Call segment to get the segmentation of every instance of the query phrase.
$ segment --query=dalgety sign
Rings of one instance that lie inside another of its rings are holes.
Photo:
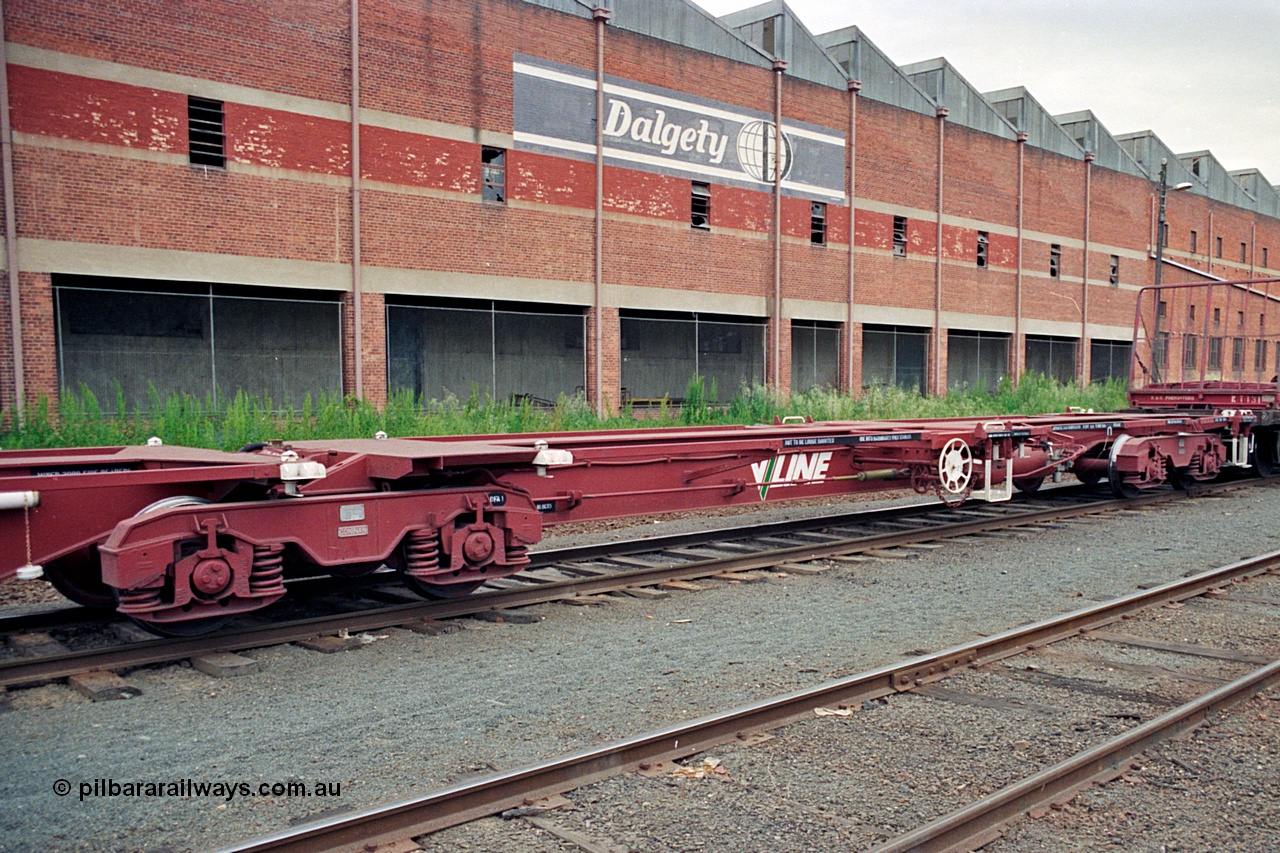
[[[837,131],[790,120],[783,121],[781,152],[777,151],[775,126],[771,115],[617,78],[606,77],[604,91],[604,156],[607,163],[660,173],[764,190],[773,188],[776,170],[780,168],[784,194],[838,202],[844,202],[844,136]],[[514,60],[514,140],[517,148],[588,160],[595,159],[596,80],[585,70],[518,54]]]

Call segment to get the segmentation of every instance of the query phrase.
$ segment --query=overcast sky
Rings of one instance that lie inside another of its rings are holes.
[[[788,0],[788,5],[813,34],[855,25],[898,66],[943,56],[981,93],[1023,85],[1053,115],[1089,108],[1112,134],[1151,129],[1176,153],[1210,150],[1228,170],[1258,168],[1272,185],[1280,183],[1280,2],[1272,0],[899,0]],[[716,16],[757,5],[752,0],[694,0]]]

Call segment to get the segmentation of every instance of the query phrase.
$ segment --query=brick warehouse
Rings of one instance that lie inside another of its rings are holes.
[[[108,409],[179,391],[223,400],[239,389],[297,405],[305,393],[351,393],[382,404],[392,392],[545,400],[580,392],[603,410],[628,400],[679,397],[695,372],[716,381],[722,398],[751,383],[795,392],[822,384],[852,391],[888,383],[937,394],[1035,370],[1072,382],[1127,375],[1136,291],[1156,279],[1157,180],[1163,159],[1170,190],[1162,271],[1164,282],[1275,275],[1268,250],[1280,245],[1280,197],[1257,170],[1228,171],[1207,151],[1175,155],[1152,132],[1112,135],[1088,112],[1051,116],[1023,89],[979,94],[943,59],[898,68],[855,27],[815,36],[779,1],[716,19],[684,0],[614,0],[607,9],[572,0],[382,0],[270,3],[247,0],[8,0],[2,4],[6,48],[5,211],[10,282],[0,301],[0,400],[4,407],[88,386]],[[1260,344],[1254,372],[1275,372]]]

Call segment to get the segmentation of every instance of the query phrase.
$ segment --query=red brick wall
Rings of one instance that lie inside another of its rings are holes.
[[[188,251],[332,264],[350,262],[350,128],[345,121],[305,114],[308,103],[331,116],[349,103],[348,5],[312,0],[270,5],[242,0],[102,4],[83,0],[12,0],[4,10],[11,43],[125,66],[124,83],[12,64],[9,74],[16,145],[18,224],[22,237],[79,244]],[[508,205],[481,204],[480,145],[512,132],[512,57],[527,54],[595,71],[595,23],[514,0],[364,0],[361,5],[361,98],[365,109],[443,125],[412,129],[362,127],[362,257],[366,268],[510,277],[510,300],[524,299],[523,278],[589,285],[594,275],[594,163],[521,151],[507,152]],[[827,246],[810,244],[810,198],[782,199],[782,296],[841,305],[847,297],[850,235],[856,250],[855,300],[862,305],[933,311],[938,251],[942,251],[943,310],[1004,319],[1014,310],[1019,248],[1016,240],[1018,143],[945,123],[942,246],[937,245],[938,120],[861,97],[857,105],[857,196],[870,202],[850,220],[848,205],[827,205]],[[710,231],[689,227],[690,180],[609,165],[603,178],[605,284],[646,288],[699,297],[705,312],[722,311],[726,295],[772,304],[775,224],[773,190],[712,185]],[[1023,307],[1026,319],[1079,322],[1083,266],[1085,164],[1024,145]],[[776,73],[609,27],[606,32],[606,73],[773,115]],[[1280,222],[1191,194],[1169,194],[1170,257],[1221,275],[1242,276],[1261,260],[1261,246],[1280,253]],[[1121,284],[1137,287],[1153,280],[1154,264],[1133,256],[1149,250],[1154,213],[1151,182],[1094,167],[1088,278],[1105,283],[1110,254],[1121,253]],[[225,103],[229,170],[207,170],[186,164],[186,94],[167,90],[152,71],[247,89],[255,95]],[[22,277],[31,388],[56,391],[47,270]],[[847,133],[850,94],[783,75],[784,117]],[[376,403],[386,394],[385,314],[380,293],[364,294],[364,391]],[[1133,289],[1090,287],[1089,321],[1124,328],[1132,321]],[[616,404],[618,385],[618,307],[608,306],[603,326],[604,392]],[[892,257],[893,212],[908,217],[908,257]],[[1064,243],[1061,280],[1047,279],[1049,243]],[[349,310],[344,375],[353,388],[355,357]],[[975,265],[977,231],[990,230],[988,267]],[[0,404],[13,404],[12,372],[0,369]],[[779,387],[789,383],[789,332],[784,328]],[[860,370],[860,328],[844,337]],[[1185,245],[1192,227],[1200,237],[1195,257]],[[1213,257],[1217,236],[1223,237],[1224,258]],[[272,101],[275,95],[297,96],[307,102]],[[3,334],[0,359],[12,363]]]

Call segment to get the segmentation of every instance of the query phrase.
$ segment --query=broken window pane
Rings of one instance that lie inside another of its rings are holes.
[[[710,184],[694,181],[691,190],[691,227],[701,229],[710,229]]]
[[[482,147],[482,200],[502,204],[506,203],[506,193],[505,178],[506,174],[505,161],[505,149],[489,147]]]

